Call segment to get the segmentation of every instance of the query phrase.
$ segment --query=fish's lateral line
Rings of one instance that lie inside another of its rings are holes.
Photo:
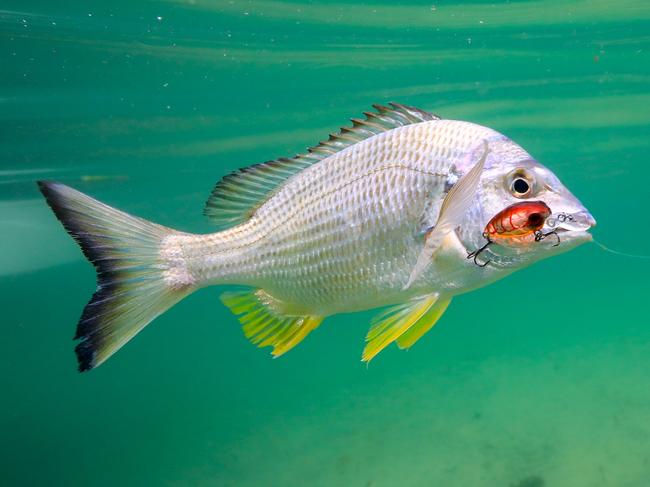
[[[261,241],[272,233],[279,227],[285,224],[299,214],[306,208],[316,203],[325,197],[329,196],[346,187],[368,177],[380,172],[392,169],[400,169],[435,177],[448,177],[450,174],[436,172],[426,171],[402,164],[390,164],[375,168],[357,177],[338,186],[316,198],[313,198],[307,201],[302,205],[295,208],[295,210],[287,214],[286,217],[253,240],[248,241],[244,244],[223,249],[215,249],[211,251],[211,255],[217,255],[244,248]],[[257,217],[254,213],[249,221]]]

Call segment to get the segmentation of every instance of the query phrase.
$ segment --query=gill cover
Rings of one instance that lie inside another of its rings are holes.
[[[424,245],[416,263],[403,290],[408,289],[416,279],[418,279],[431,262],[435,254],[440,247],[445,236],[452,232],[458,227],[469,208],[476,192],[489,150],[487,141],[483,140],[483,153],[480,159],[471,170],[461,177],[448,193],[442,204],[436,225],[426,233]]]

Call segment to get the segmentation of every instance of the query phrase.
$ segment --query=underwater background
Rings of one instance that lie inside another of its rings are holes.
[[[59,180],[123,210],[184,231],[211,232],[201,210],[215,182],[236,168],[303,151],[376,103],[399,102],[492,127],[508,135],[555,172],[599,221],[593,236],[606,245],[635,254],[650,254],[647,211],[650,113],[650,4],[644,0],[529,0],[505,2],[316,2],[199,0],[66,2],[1,0],[0,13],[0,484],[8,486],[346,486],[642,487],[650,485],[650,331],[648,313],[650,261],[611,255],[591,243],[533,266],[478,291],[457,297],[437,326],[407,353],[390,346],[367,367],[359,360],[372,311],[331,318],[299,346],[277,360],[246,342],[237,321],[218,300],[221,288],[202,289],[164,314],[104,365],[88,373],[78,374],[71,339],[82,308],[95,288],[95,273],[38,194],[35,179]],[[491,308],[508,309],[496,320]]]

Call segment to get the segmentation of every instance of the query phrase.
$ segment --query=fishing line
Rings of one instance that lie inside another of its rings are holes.
[[[585,220],[587,217],[584,213],[578,213],[573,214],[559,213],[548,218],[546,224],[553,229],[559,224],[568,224],[570,230],[572,222],[578,224],[581,220]],[[594,239],[592,241],[603,250],[612,254],[630,258],[643,259],[650,259],[650,255],[632,254],[612,249]]]
[[[622,252],[617,250],[611,249],[603,244],[593,239],[593,243],[594,243],[603,250],[610,253],[617,255],[631,258],[644,259],[650,259],[650,255],[645,255],[633,254]]]

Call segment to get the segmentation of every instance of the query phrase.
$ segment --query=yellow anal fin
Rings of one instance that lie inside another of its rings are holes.
[[[422,337],[427,332],[435,325],[439,318],[443,315],[452,300],[450,299],[441,299],[434,303],[425,313],[421,318],[395,341],[400,349],[408,349]]]
[[[398,339],[415,326],[419,330],[421,321],[428,316],[430,310],[436,303],[438,299],[438,295],[434,294],[429,296],[392,307],[388,309],[373,320],[369,331],[366,337],[366,344],[362,356],[362,361],[368,362],[389,344]],[[412,342],[416,340],[434,324],[435,320],[431,324],[418,334],[414,334],[415,338]]]
[[[235,314],[242,325],[245,336],[254,344],[261,348],[268,346],[273,346],[272,355],[275,357],[280,356],[298,344],[313,330],[319,326],[324,317],[309,315],[289,315],[281,312],[282,303],[270,295],[266,291],[261,290],[225,293],[221,297],[222,302]]]

